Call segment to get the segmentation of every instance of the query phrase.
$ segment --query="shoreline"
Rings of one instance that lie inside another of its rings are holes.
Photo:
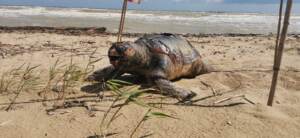
[[[83,9],[100,10],[122,10],[122,7],[103,7],[85,6],[72,6],[54,5],[46,5],[24,4],[2,4],[0,7],[30,7],[34,8],[37,7],[54,8],[67,9]],[[134,7],[129,7],[128,10],[131,11],[146,11],[165,12],[196,12],[215,13],[239,13],[241,12],[236,11],[224,10],[200,10],[182,9],[177,10],[175,9],[154,9],[148,8],[146,9]],[[276,13],[268,11],[261,11],[255,10],[257,11],[245,11],[241,13],[245,14],[259,14],[276,15],[277,17],[277,12]],[[295,14],[299,16],[300,12],[296,12]],[[252,5],[256,5],[254,2],[253,4],[249,4]],[[269,3],[268,5],[274,5]],[[276,11],[278,10],[277,9],[273,9]]]
[[[222,11],[198,10],[165,10],[145,9],[131,8],[127,10],[130,11],[142,11],[159,12],[191,12],[208,13],[225,13],[242,14],[261,14],[272,15],[277,16],[277,13],[273,14],[274,13],[255,12],[245,12],[239,13],[241,12],[227,11]],[[49,8],[66,9],[80,9],[97,10],[112,10],[121,11],[122,9],[122,7],[116,8],[111,8],[93,7],[76,7],[58,6],[48,6],[30,5],[18,5],[2,4],[4,5],[0,5],[0,7],[13,7],[11,8],[18,7],[27,7],[34,8],[38,7]]]
[[[52,34],[73,35],[85,35],[89,36],[100,35],[112,35],[116,37],[117,33],[107,31],[107,27],[57,27],[37,26],[19,26],[15,27],[5,26],[0,26],[0,33],[10,33],[14,32],[31,33],[48,33]],[[218,34],[214,33],[209,34],[203,33],[197,33],[199,34],[191,33],[175,33],[175,34],[184,36],[185,37],[211,37],[215,36],[234,37],[242,37],[257,36],[268,37],[275,36],[277,35],[272,33],[266,34],[258,34],[250,33],[246,34],[242,33],[222,33]],[[126,32],[122,34],[127,37],[138,37],[147,34],[157,34],[155,33],[130,33]],[[291,33],[287,35],[290,37],[294,37],[299,38],[300,36],[300,32],[299,34],[295,33]],[[165,32],[160,32],[163,33]]]

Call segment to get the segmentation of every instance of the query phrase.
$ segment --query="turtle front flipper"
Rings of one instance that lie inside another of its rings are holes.
[[[123,72],[119,71],[121,70],[116,69],[112,66],[107,66],[109,67],[106,67],[102,69],[100,69],[96,71],[92,74],[88,76],[85,80],[88,81],[96,81],[103,82],[108,80],[119,76],[123,74]]]
[[[154,80],[155,83],[161,91],[163,93],[161,94],[169,95],[178,99],[183,102],[185,101],[189,101],[190,100],[197,95],[195,94],[197,93],[195,93],[191,91],[180,88],[173,85],[172,82],[166,79],[160,78]]]

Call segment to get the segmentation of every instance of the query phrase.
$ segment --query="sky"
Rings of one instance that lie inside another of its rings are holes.
[[[273,13],[277,13],[278,9],[278,4],[280,0],[142,0],[142,4],[130,4],[129,9],[157,10],[170,10],[205,11],[209,11],[242,12],[252,12]],[[36,6],[61,7],[87,8],[100,8],[119,9],[122,4],[122,0],[0,0],[0,5],[13,5]],[[294,4],[293,13],[300,13],[300,0],[294,0]]]

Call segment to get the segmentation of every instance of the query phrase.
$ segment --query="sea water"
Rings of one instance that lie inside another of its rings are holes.
[[[128,10],[126,15],[125,32],[138,33],[158,33],[162,32],[179,33],[192,33],[197,34],[199,33],[210,34],[234,33],[247,34],[251,33],[260,34],[276,33],[278,18],[277,14],[253,13],[237,13],[215,12],[202,12],[180,11],[148,11]],[[108,9],[69,8],[38,7],[22,6],[0,6],[0,26],[37,26],[60,27],[106,27],[111,32],[117,32],[120,18],[120,10]],[[289,33],[300,33],[300,15],[291,15]]]

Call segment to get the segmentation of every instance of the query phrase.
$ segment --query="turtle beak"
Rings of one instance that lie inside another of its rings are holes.
[[[108,54],[109,56],[109,60],[111,64],[115,67],[119,66],[118,65],[118,64],[120,57],[118,54],[118,53],[115,48],[111,49],[110,49]]]
[[[111,56],[113,55],[109,56],[110,63],[115,67],[118,67],[120,63],[120,60],[123,58],[120,56]]]
[[[115,61],[110,61],[110,62],[114,67],[118,67],[119,63],[119,61],[117,60],[113,60]]]

